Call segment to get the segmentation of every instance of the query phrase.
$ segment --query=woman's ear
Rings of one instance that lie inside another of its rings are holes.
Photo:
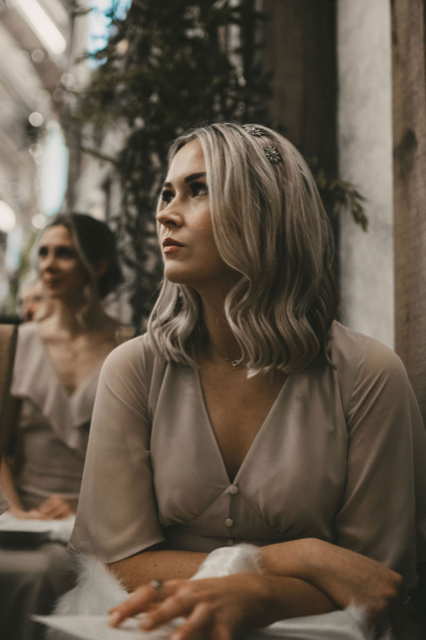
[[[96,263],[93,268],[95,274],[97,278],[99,278],[104,275],[107,269],[109,264],[109,260],[106,258],[100,258]]]

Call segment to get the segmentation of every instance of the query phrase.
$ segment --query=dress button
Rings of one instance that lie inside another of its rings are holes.
[[[234,540],[232,539],[228,539],[227,542],[227,546],[233,546],[234,544]]]
[[[230,494],[235,495],[239,493],[239,490],[237,486],[233,485],[231,485],[228,489],[229,493],[232,493]]]
[[[228,527],[232,527],[234,523],[232,519],[231,518],[227,518],[225,521],[225,525]]]

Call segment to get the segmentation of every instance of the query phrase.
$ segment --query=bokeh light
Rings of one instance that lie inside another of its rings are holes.
[[[31,220],[32,224],[36,229],[40,229],[41,230],[45,228],[47,223],[45,216],[42,214],[37,214],[33,216]]]
[[[37,112],[32,112],[28,118],[30,123],[33,127],[40,127],[43,123],[44,119],[41,113]]]
[[[7,233],[11,231],[15,227],[16,223],[16,216],[13,210],[7,203],[0,199],[0,229],[3,233]]]

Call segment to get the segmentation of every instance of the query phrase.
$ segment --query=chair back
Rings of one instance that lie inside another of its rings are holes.
[[[17,337],[18,329],[17,325],[12,325],[0,324],[0,458],[2,458],[6,453],[10,438],[14,413],[16,408],[16,404],[10,395],[10,388],[12,380],[13,367],[17,341]]]

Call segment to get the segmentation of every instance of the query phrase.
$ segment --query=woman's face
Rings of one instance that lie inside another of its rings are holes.
[[[40,243],[38,264],[39,268],[39,276],[48,297],[68,299],[80,296],[83,288],[89,280],[87,272],[78,257],[71,235],[65,226],[58,225],[49,228],[44,232]]]
[[[236,272],[227,265],[220,256],[214,238],[210,210],[209,195],[207,190],[205,161],[201,145],[196,141],[192,141],[184,146],[175,156],[171,164],[162,193],[163,208],[157,215],[159,226],[159,237],[165,268],[165,276],[169,281],[191,286],[199,291],[207,286],[224,286],[228,288],[235,282]]]

